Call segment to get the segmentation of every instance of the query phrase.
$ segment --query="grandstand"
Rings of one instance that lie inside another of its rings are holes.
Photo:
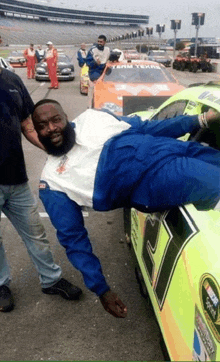
[[[101,33],[105,34],[108,39],[113,38],[141,30],[149,21],[149,16],[141,15],[95,12],[70,9],[58,8],[20,1],[12,0],[0,0],[0,34],[3,41],[1,45],[20,44],[28,44],[33,42],[35,44],[44,44],[49,40],[58,45],[65,45],[78,44],[82,42],[89,43],[93,43]]]

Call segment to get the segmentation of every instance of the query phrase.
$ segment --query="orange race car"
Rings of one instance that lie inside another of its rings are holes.
[[[106,109],[117,115],[127,115],[133,112],[148,110],[150,107],[157,108],[168,98],[184,88],[164,66],[155,62],[144,60],[139,60],[127,61],[125,60],[120,62],[108,62],[102,75],[95,84],[94,89],[92,106],[97,109]]]

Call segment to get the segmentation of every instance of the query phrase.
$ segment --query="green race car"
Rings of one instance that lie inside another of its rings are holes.
[[[124,211],[125,229],[127,241],[132,245],[137,262],[136,275],[140,285],[141,293],[146,297],[150,298],[171,361],[220,361],[220,212],[212,210],[199,212],[193,204],[173,208],[162,213],[145,214],[133,209]],[[156,110],[150,110],[138,113],[143,119],[161,119],[170,118],[182,114],[194,115],[206,111],[211,107],[220,112],[220,83],[210,83],[190,87],[169,98]],[[187,134],[182,140],[192,139],[198,142],[202,142],[208,147],[220,148],[220,131],[219,126],[210,130],[202,130],[193,135]]]

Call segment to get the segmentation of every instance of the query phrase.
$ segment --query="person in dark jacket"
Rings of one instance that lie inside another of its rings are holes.
[[[38,48],[37,46],[36,55],[38,63],[45,58],[46,52],[42,47],[42,45],[39,45]]]
[[[194,203],[199,209],[220,208],[220,151],[199,144],[195,142],[185,142],[175,139],[187,133],[199,131],[203,127],[207,127],[216,120],[220,120],[220,114],[211,111],[199,116],[179,116],[175,118],[161,121],[142,121],[139,116],[127,117],[119,117],[104,111],[89,109],[77,117],[72,123],[68,122],[67,116],[59,103],[53,100],[44,99],[36,104],[32,117],[39,138],[49,155],[41,177],[40,186],[40,197],[51,220],[57,231],[57,235],[61,245],[65,247],[67,255],[70,261],[83,275],[86,286],[98,296],[105,309],[116,317],[125,317],[128,310],[116,294],[112,292],[102,272],[101,264],[93,252],[84,223],[81,210],[85,207],[92,208],[97,211],[106,211],[124,207],[130,208],[134,207],[143,212],[162,211],[183,204]]]
[[[0,68],[0,210],[6,215],[13,225],[22,239],[35,266],[38,272],[43,293],[48,294],[59,294],[66,299],[78,299],[82,292],[80,288],[74,286],[62,277],[61,269],[58,265],[54,263],[45,231],[40,219],[37,209],[37,202],[30,189],[27,176],[23,151],[21,133],[25,136],[29,142],[42,149],[45,148],[39,141],[30,116],[33,110],[34,104],[26,88],[18,75],[6,69]],[[11,280],[9,267],[4,250],[2,239],[0,234],[0,312],[9,312],[13,309],[15,304],[13,296],[9,286]]]

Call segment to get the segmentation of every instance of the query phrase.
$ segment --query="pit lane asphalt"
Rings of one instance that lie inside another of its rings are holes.
[[[58,296],[50,296],[42,293],[36,271],[22,242],[10,223],[6,218],[2,218],[1,225],[3,240],[11,268],[12,281],[10,286],[15,298],[16,307],[11,313],[0,313],[1,332],[0,353],[0,360],[12,361],[25,360],[33,361],[48,360],[62,361],[66,360],[79,361],[89,360],[118,361],[159,361],[164,360],[159,341],[160,337],[159,329],[150,307],[140,295],[134,272],[134,264],[132,256],[126,244],[123,231],[122,209],[105,213],[90,212],[85,217],[85,223],[88,230],[95,253],[100,257],[104,273],[109,283],[128,307],[128,315],[126,319],[116,319],[104,311],[97,297],[85,288],[81,276],[71,265],[67,259],[64,249],[57,243],[55,232],[46,214],[42,205],[39,200],[39,210],[48,235],[55,260],[63,268],[63,276],[83,289],[83,297],[78,301],[67,301]],[[48,90],[49,82],[39,83],[34,80],[26,80],[26,69],[16,69],[16,73],[22,78],[35,102],[43,98],[52,98],[58,100],[63,106],[70,120],[74,118],[87,108],[87,97],[80,94],[79,89],[79,69],[76,63],[75,50],[69,47],[68,52],[73,57],[77,76],[73,82],[61,82],[59,90]],[[23,139],[23,145],[30,184],[37,199],[38,197],[38,182],[46,157],[43,151],[39,150]],[[196,74],[174,71],[175,75],[182,78],[181,82],[185,85],[205,79],[219,77],[213,74]]]

